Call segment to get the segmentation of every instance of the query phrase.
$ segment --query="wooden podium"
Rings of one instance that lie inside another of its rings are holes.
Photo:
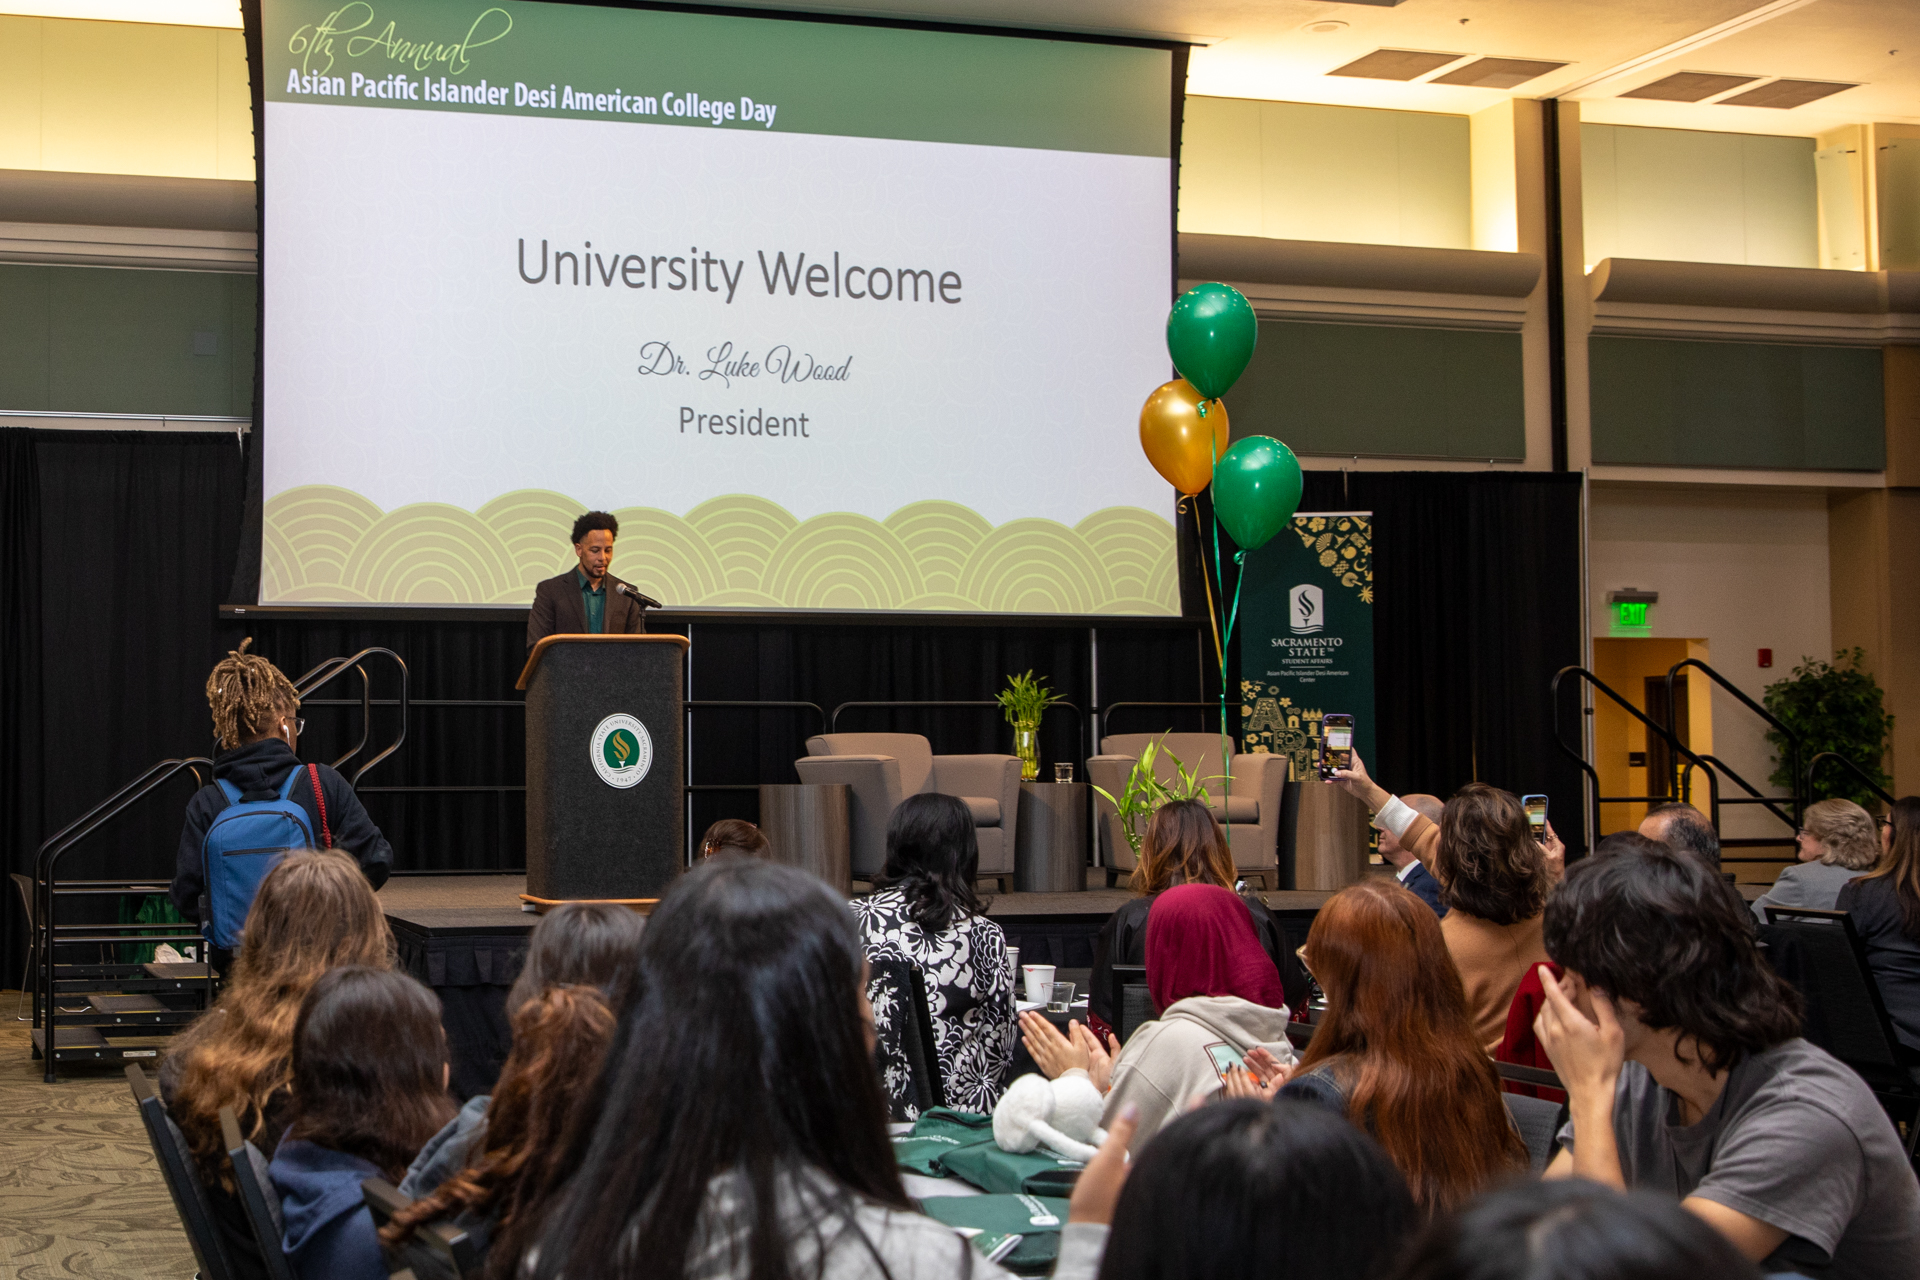
[[[545,637],[533,647],[516,687],[526,691],[527,898],[538,903],[571,900],[618,900],[636,904],[657,898],[684,866],[684,657],[690,641],[677,635],[570,634]]]

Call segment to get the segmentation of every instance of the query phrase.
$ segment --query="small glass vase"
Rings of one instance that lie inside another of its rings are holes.
[[[1015,753],[1021,761],[1021,781],[1035,781],[1039,774],[1039,756],[1037,736],[1038,721],[1020,721],[1015,723]]]

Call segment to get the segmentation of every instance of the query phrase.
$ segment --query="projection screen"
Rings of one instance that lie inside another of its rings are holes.
[[[1140,401],[1169,374],[1162,329],[1172,281],[1171,50],[1159,47],[814,20],[465,0],[264,0],[262,150],[262,603],[527,604],[534,583],[572,563],[567,528],[583,509],[610,509],[622,522],[615,571],[673,606],[1105,613],[1177,613],[1172,495],[1135,444]]]

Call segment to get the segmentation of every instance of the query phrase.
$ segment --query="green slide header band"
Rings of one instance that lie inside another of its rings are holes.
[[[1154,157],[1168,157],[1171,54],[1160,49],[1065,40],[863,26],[858,24],[614,9],[508,0],[265,0],[263,11],[267,101],[536,116],[985,145]]]

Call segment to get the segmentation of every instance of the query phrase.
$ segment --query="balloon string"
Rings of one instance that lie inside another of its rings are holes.
[[[1226,705],[1228,666],[1223,643],[1231,637],[1232,620],[1229,616],[1224,639],[1218,624],[1214,624],[1214,637],[1220,677],[1219,690],[1219,728],[1222,752],[1222,772],[1226,794],[1231,794],[1231,747],[1226,728]],[[1212,511],[1212,539],[1215,577],[1220,582],[1223,609],[1226,603],[1219,548],[1219,523],[1216,506]],[[1207,435],[1215,473],[1219,459],[1217,439],[1211,431]],[[1203,578],[1205,575],[1204,551],[1202,557]],[[1236,605],[1237,609],[1238,586],[1236,582]]]
[[[1218,621],[1214,607],[1212,585],[1207,572],[1206,557],[1203,544],[1200,557],[1200,565],[1202,572],[1203,586],[1205,590],[1211,630],[1218,654],[1221,646],[1221,641]],[[1200,516],[1196,504],[1194,510],[1194,516],[1196,524],[1196,534],[1200,533]]]
[[[1244,564],[1246,551],[1239,551],[1233,557],[1237,569],[1235,590],[1231,608],[1228,613],[1226,632],[1230,639],[1236,619],[1241,589],[1244,579]],[[1224,582],[1221,590],[1224,597]]]

